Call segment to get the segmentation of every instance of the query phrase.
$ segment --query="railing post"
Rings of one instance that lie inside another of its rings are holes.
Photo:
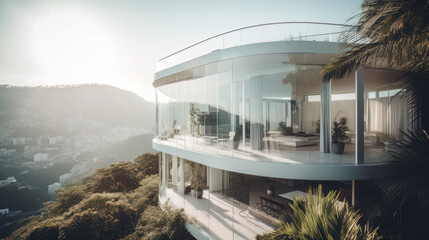
[[[225,49],[225,38],[224,40],[225,36],[226,35],[222,35],[222,39],[223,43],[222,45],[222,49]]]

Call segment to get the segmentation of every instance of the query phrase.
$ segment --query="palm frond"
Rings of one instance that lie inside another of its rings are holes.
[[[398,207],[399,210],[409,199],[415,199],[426,211],[429,206],[429,137],[425,131],[415,132],[410,132],[406,133],[402,132],[402,140],[393,141],[391,149],[389,146],[389,154],[392,159],[392,163],[399,169],[401,169],[400,176],[385,181],[381,186],[386,197],[391,200],[399,200],[401,204]]]
[[[309,189],[307,199],[296,199],[290,205],[292,212],[287,220],[283,220],[276,230],[272,233],[264,235],[262,239],[287,239],[302,240],[331,239],[344,239],[359,240],[363,239],[368,240],[379,239],[377,232],[377,228],[372,229],[368,226],[362,227],[359,223],[361,216],[355,211],[349,208],[347,204],[342,207],[338,205],[339,193],[331,191],[324,197],[321,186],[317,189]]]
[[[342,37],[343,47],[345,53],[333,59],[330,63],[323,67],[321,74],[324,80],[333,79],[339,79],[356,70],[359,66],[370,67],[379,62],[386,62],[388,68],[406,72],[406,73],[425,72],[429,72],[429,63],[428,59],[429,53],[429,2],[416,0],[399,0],[395,1],[383,0],[370,0],[364,2],[362,6],[363,12],[350,19],[349,21],[358,21],[347,29]]]

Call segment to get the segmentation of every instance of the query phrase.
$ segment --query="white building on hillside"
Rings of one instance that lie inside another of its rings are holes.
[[[71,177],[71,173],[67,173],[65,174],[64,174],[60,176],[59,175],[59,180],[61,184],[65,184],[64,183],[69,181]]]
[[[399,77],[398,73],[385,70],[381,62],[375,67],[361,69],[339,81],[320,81],[320,68],[342,52],[337,41],[344,26],[337,24],[313,23],[272,23],[243,28],[210,38],[163,58],[158,62],[153,84],[157,95],[157,137],[152,140],[153,148],[160,152],[159,171],[160,178],[159,197],[161,204],[167,202],[176,208],[183,208],[186,215],[196,220],[188,228],[197,239],[254,239],[256,235],[272,231],[282,210],[288,207],[294,196],[305,196],[307,188],[322,184],[325,190],[337,190],[352,206],[359,200],[357,192],[359,181],[389,177],[395,174],[386,153],[389,139],[397,139],[399,131],[405,131],[408,124],[407,104],[400,92],[400,84],[391,80]],[[337,143],[331,135],[331,126],[334,121],[342,123],[348,127],[347,138]]]
[[[0,180],[0,187],[3,187],[13,183],[16,183],[17,182],[14,176],[10,177],[9,177],[5,180]]]
[[[53,145],[57,144],[57,137],[49,137],[49,145]]]
[[[56,193],[54,192],[62,187],[62,184],[58,182],[55,183],[50,185],[48,185],[48,194],[54,194]]]
[[[12,144],[15,145],[24,145],[26,142],[26,138],[24,137],[15,137],[17,138],[12,138]]]
[[[48,154],[46,153],[38,153],[34,154],[34,161],[37,162],[47,161],[48,159]]]
[[[9,213],[9,208],[4,208],[6,209],[0,209],[0,215],[8,215]]]

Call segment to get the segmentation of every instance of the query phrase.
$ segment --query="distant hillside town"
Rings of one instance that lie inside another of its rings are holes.
[[[134,147],[145,141],[149,147],[153,134],[155,122],[148,112],[154,112],[154,104],[147,102],[134,94],[117,88],[101,85],[85,85],[68,87],[22,87],[0,86],[0,215],[7,216],[30,213],[37,214],[43,202],[54,199],[57,190],[88,175],[97,169],[122,160],[128,161],[132,160],[141,153],[150,152],[151,148],[145,149]],[[25,199],[25,201],[16,201],[16,199]]]

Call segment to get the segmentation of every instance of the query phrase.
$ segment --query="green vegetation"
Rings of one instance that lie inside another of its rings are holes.
[[[414,121],[422,117],[421,127],[426,130],[429,126],[429,96],[425,91],[429,86],[428,78],[429,74],[429,5],[427,1],[415,0],[399,0],[395,1],[385,0],[367,0],[362,5],[362,12],[351,19],[352,24],[347,30],[342,43],[345,53],[334,58],[322,68],[321,74],[324,80],[334,79],[338,80],[355,71],[359,66],[371,68],[376,65],[401,72],[399,79],[392,79],[392,81],[401,81],[404,89],[402,93],[406,96]]]
[[[349,129],[347,126],[347,122],[346,118],[341,118],[340,121],[334,121],[332,124],[332,143],[341,143],[345,141],[348,137],[346,133]]]
[[[200,121],[199,117],[200,111],[198,107],[196,107],[194,103],[191,103],[189,112],[190,120],[189,119],[190,123],[191,133],[194,135],[201,135],[200,128],[199,130],[200,125]]]
[[[392,178],[364,189],[372,196],[359,206],[366,214],[368,220],[371,224],[380,223],[380,228],[387,239],[418,239],[427,238],[429,231],[427,227],[427,220],[429,216],[429,151],[429,137],[427,133],[429,126],[429,95],[426,91],[429,87],[429,5],[427,1],[413,0],[400,0],[396,1],[382,0],[367,0],[362,5],[363,12],[350,20],[358,20],[349,28],[344,40],[345,53],[334,58],[330,63],[323,67],[321,74],[324,80],[334,79],[338,80],[353,72],[359,67],[370,68],[377,65],[401,72],[399,79],[392,79],[392,83],[399,81],[402,85],[401,95],[405,96],[412,118],[411,131],[400,134],[399,140],[392,140],[389,149],[389,155],[400,174]]]
[[[81,183],[68,186],[59,190],[57,195],[57,199],[45,205],[42,216],[34,216],[15,222],[13,231],[7,239],[42,239],[46,240],[53,239],[146,239],[193,239],[186,230],[184,216],[180,210],[172,210],[167,206],[164,212],[158,205],[158,154],[144,154],[135,159],[134,162],[121,162],[104,169],[97,170],[95,174],[87,178]]]
[[[399,0],[395,1],[385,0],[367,0],[362,5],[362,12],[350,20],[352,22],[357,19],[357,22],[349,27],[348,34],[344,34],[344,41],[343,45],[347,51],[343,54],[336,57],[322,69],[322,75],[325,80],[332,79],[339,79],[351,73],[360,66],[369,67],[378,62],[385,61],[389,68],[407,73],[423,73],[429,71],[429,36],[428,32],[429,18],[429,5],[427,1],[413,0]]]
[[[321,185],[317,190],[308,190],[308,199],[296,199],[290,205],[291,211],[282,218],[278,227],[274,232],[257,237],[257,239],[262,240],[272,239],[277,240],[283,239],[286,240],[295,240],[338,239],[368,240],[379,239],[377,229],[370,229],[368,226],[362,227],[359,222],[362,216],[355,211],[349,208],[347,204],[342,207],[338,205],[339,194],[333,191],[329,192],[327,196],[323,196]]]

